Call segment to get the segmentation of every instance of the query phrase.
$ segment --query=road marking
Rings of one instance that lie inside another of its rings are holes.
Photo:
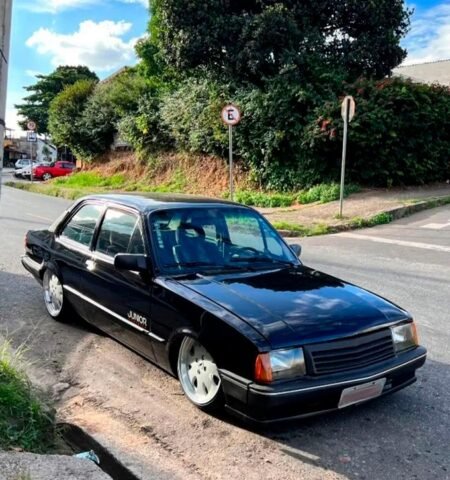
[[[44,221],[52,222],[52,220],[46,217],[43,217],[41,216],[28,213],[26,215],[30,216],[31,217],[37,218],[41,220],[46,220]]]
[[[400,246],[411,247],[424,249],[437,251],[450,253],[450,247],[446,246],[430,244],[419,242],[414,242],[377,237],[366,235],[345,232],[338,235],[339,236],[347,238],[351,238],[361,240],[367,240],[378,243],[382,243],[395,245]]]
[[[446,223],[432,223],[421,226],[421,228],[430,229],[435,229],[435,230],[439,229],[443,229],[449,227],[450,227],[450,222]]]

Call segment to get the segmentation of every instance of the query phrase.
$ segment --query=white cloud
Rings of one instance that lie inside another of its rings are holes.
[[[34,78],[38,75],[42,75],[44,73],[34,70],[26,70],[25,73],[28,76]]]
[[[60,34],[46,28],[39,29],[27,40],[26,45],[37,50],[39,54],[51,56],[51,64],[55,66],[64,65],[85,65],[98,72],[113,70],[134,62],[135,58],[134,48],[137,38],[126,41],[122,38],[131,28],[133,24],[122,21],[117,22],[109,21],[102,21],[98,23],[90,20],[80,23],[78,31],[67,34]]]
[[[100,5],[113,0],[27,0],[21,6],[27,10],[38,13],[50,13],[55,14],[70,9],[76,9],[90,7],[96,5]],[[148,9],[149,7],[149,0],[115,0],[121,3],[134,4],[140,4]]]
[[[450,3],[443,3],[424,11],[417,10],[413,17],[410,31],[405,42],[405,46],[408,51],[408,55],[403,65],[427,62],[450,58]]]
[[[69,9],[82,8],[94,5],[99,3],[103,0],[35,0],[33,1],[27,2],[22,6],[27,10],[40,13],[57,13]]]
[[[134,4],[140,4],[146,8],[148,9],[149,7],[149,0],[120,0],[123,2],[121,3]]]

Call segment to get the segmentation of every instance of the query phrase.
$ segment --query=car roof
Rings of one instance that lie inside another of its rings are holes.
[[[247,208],[240,204],[224,200],[184,194],[144,193],[138,194],[101,194],[84,197],[82,201],[91,199],[100,200],[106,203],[112,203],[137,209],[142,212],[152,212],[150,211],[166,208],[185,208],[191,206],[200,207],[223,206],[233,206]]]

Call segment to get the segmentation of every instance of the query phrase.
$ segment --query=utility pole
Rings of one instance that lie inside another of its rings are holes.
[[[7,90],[8,68],[11,28],[12,6],[12,0],[2,0],[0,4],[0,200],[1,198],[1,189],[3,169],[4,149],[4,139],[6,126],[5,121]]]

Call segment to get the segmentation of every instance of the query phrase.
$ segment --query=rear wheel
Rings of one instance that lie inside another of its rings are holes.
[[[53,176],[49,173],[44,173],[42,177],[43,180],[46,181],[50,180],[52,177]]]
[[[185,337],[180,347],[178,359],[178,375],[183,391],[190,401],[195,404],[198,408],[211,411],[220,408],[223,404],[223,396],[220,377],[218,368],[212,356],[199,341],[191,337]]]
[[[46,270],[43,278],[44,300],[46,308],[50,316],[56,320],[63,321],[67,319],[70,308],[65,301],[63,287],[62,283],[57,275],[50,270]]]

